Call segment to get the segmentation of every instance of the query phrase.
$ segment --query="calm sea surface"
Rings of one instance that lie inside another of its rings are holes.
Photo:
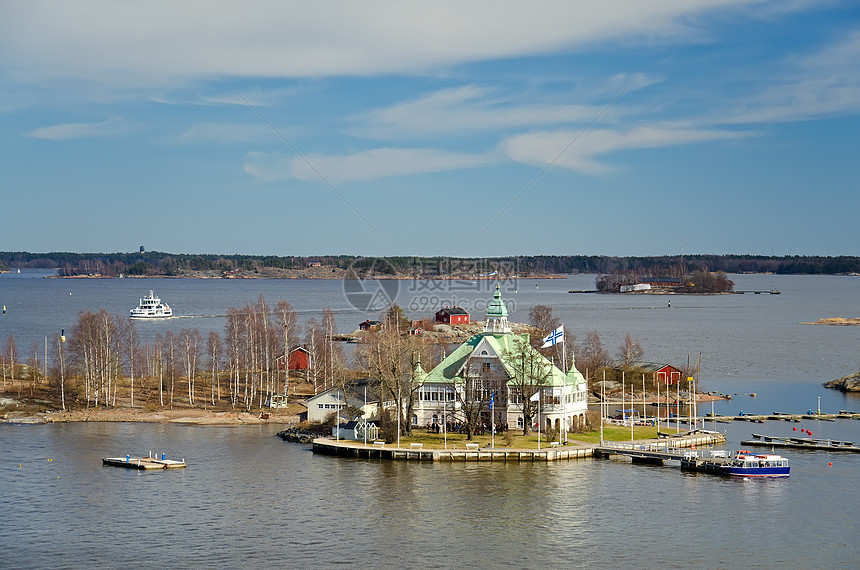
[[[416,464],[357,461],[315,456],[304,446],[281,442],[274,426],[231,428],[133,424],[2,425],[0,434],[0,568],[77,568],[83,565],[111,568],[142,564],[175,567],[280,567],[345,565],[434,568],[463,567],[733,567],[846,568],[860,565],[857,537],[860,530],[860,454],[785,451],[793,467],[788,480],[736,480],[611,460],[585,460],[553,464]],[[715,403],[717,413],[803,411],[821,404],[822,411],[860,410],[860,398],[823,389],[820,383],[860,369],[860,327],[823,327],[798,324],[832,316],[860,316],[860,277],[732,276],[738,290],[781,290],[781,295],[674,296],[635,296],[568,294],[568,290],[593,288],[594,276],[576,276],[566,280],[523,280],[504,284],[503,293],[514,321],[525,321],[532,305],[547,304],[580,339],[595,329],[613,354],[629,331],[642,344],[647,359],[681,364],[702,356],[702,389],[738,394],[731,401]],[[0,321],[0,344],[13,334],[20,353],[31,352],[63,328],[70,331],[80,310],[126,313],[152,288],[181,318],[139,324],[142,337],[184,328],[223,331],[226,309],[252,303],[262,294],[269,305],[286,298],[307,321],[327,306],[334,310],[341,333],[377,314],[353,308],[338,281],[189,280],[162,279],[66,280],[39,278],[45,273],[0,274],[0,303],[7,307]],[[440,303],[464,305],[480,318],[491,294],[486,283],[454,282],[444,285],[400,282],[397,300],[414,317],[430,315]],[[715,425],[727,433],[730,449],[754,432],[786,436],[794,427],[811,429],[814,436],[860,441],[860,420]],[[188,460],[188,469],[154,473],[101,467],[100,457],[150,451]]]

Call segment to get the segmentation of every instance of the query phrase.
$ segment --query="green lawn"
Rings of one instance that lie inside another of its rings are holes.
[[[445,438],[443,434],[428,433],[420,429],[414,431],[411,436],[401,436],[401,447],[408,447],[410,443],[422,443],[424,449],[442,449],[445,445]],[[533,433],[528,436],[524,436],[519,432],[513,432],[510,445],[503,434],[496,434],[494,444],[496,448],[519,448],[532,449],[538,446],[538,435]],[[604,426],[604,441],[630,441],[630,428],[619,426]],[[595,444],[600,442],[600,430],[595,431],[568,435],[568,439],[573,444],[579,442]],[[657,427],[634,427],[633,439],[657,439]],[[448,433],[447,438],[447,447],[463,449],[468,440],[464,434]],[[482,448],[491,445],[491,435],[474,436],[470,443],[477,443]],[[549,446],[549,442],[541,435],[541,447]]]

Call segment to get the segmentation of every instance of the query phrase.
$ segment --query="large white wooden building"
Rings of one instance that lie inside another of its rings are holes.
[[[540,382],[533,386],[525,386],[516,380],[516,367],[511,361],[514,355],[521,355],[525,345],[529,345],[529,335],[513,334],[507,319],[508,313],[497,284],[493,299],[489,305],[484,331],[471,337],[445,358],[429,372],[425,372],[419,364],[415,372],[421,385],[417,402],[413,410],[412,424],[431,425],[457,421],[466,382],[484,382],[486,386],[493,386],[493,417],[486,411],[487,419],[498,425],[506,424],[511,429],[523,429],[522,393],[531,394],[530,400],[536,399],[540,413],[533,419],[531,428],[552,426],[556,429],[562,428],[566,431],[584,424],[587,407],[587,382],[573,364],[567,373],[535,351],[539,366],[543,371]]]

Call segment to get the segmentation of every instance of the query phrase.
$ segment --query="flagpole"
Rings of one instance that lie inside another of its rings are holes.
[[[565,350],[566,344],[564,337],[562,337],[562,370],[563,374],[562,391],[562,414],[561,429],[564,433],[564,441],[567,442],[567,431],[566,400],[567,394],[565,394],[566,388],[567,374],[565,369],[567,368],[566,359],[566,354]],[[559,443],[562,444],[562,435],[560,432],[559,437]]]
[[[444,393],[443,406],[443,431],[444,449],[448,450],[447,449],[447,391],[447,387]]]
[[[494,416],[494,398],[495,392],[491,392],[491,397],[490,411],[491,417],[491,449],[494,449],[494,435],[495,431]]]
[[[604,429],[603,425],[604,421],[605,401],[605,368],[604,366],[603,375],[603,380],[601,386],[601,402],[600,409],[601,413],[600,422],[600,437],[601,445],[603,445],[604,439]]]
[[[546,348],[554,346],[560,342],[562,343],[562,364],[561,369],[563,373],[563,378],[561,390],[562,392],[562,398],[564,398],[564,389],[566,378],[564,371],[566,365],[565,360],[564,327],[561,325],[549,333],[543,340],[542,348]],[[539,395],[538,422],[539,426],[538,433],[538,449],[540,449],[540,434],[542,426],[540,415],[540,397]],[[559,421],[559,443],[561,443],[561,431],[564,430],[564,421]],[[563,404],[562,409],[562,414],[563,420],[566,409]],[[557,356],[557,347],[555,353]],[[554,361],[552,365],[554,368]]]
[[[542,425],[540,411],[541,413],[541,405],[542,391],[539,386],[538,391],[538,433],[537,448],[540,449],[541,437],[541,429]]]
[[[366,418],[367,410],[367,387],[365,384],[364,389],[364,412],[363,416],[364,422],[364,427],[363,431],[364,435],[364,444],[366,448],[367,442],[367,416]]]

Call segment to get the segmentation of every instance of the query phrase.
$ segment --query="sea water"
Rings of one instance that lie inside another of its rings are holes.
[[[274,567],[354,565],[433,568],[462,567],[624,566],[661,567],[720,566],[855,567],[860,559],[856,538],[860,512],[854,490],[860,482],[859,454],[782,450],[791,460],[792,476],[783,480],[749,480],[683,472],[675,467],[641,466],[622,460],[581,460],[546,464],[418,463],[363,461],[313,455],[306,446],[281,442],[274,426],[226,428],[143,424],[0,425],[0,567],[121,567],[141,563],[180,567]],[[610,353],[616,353],[627,332],[642,344],[646,359],[679,365],[701,359],[701,388],[732,394],[733,400],[714,403],[716,413],[805,412],[810,409],[860,411],[860,398],[821,388],[820,383],[860,369],[860,328],[800,324],[824,317],[858,316],[858,277],[739,275],[731,277],[741,290],[779,290],[781,294],[697,296],[667,296],[572,294],[567,291],[592,288],[595,276],[575,276],[562,280],[516,280],[502,288],[512,321],[525,321],[534,304],[548,305],[578,339],[596,330]],[[183,318],[141,323],[141,336],[185,328],[223,331],[225,310],[256,302],[261,293],[270,305],[286,298],[305,322],[327,307],[333,309],[341,333],[378,314],[353,306],[339,281],[188,280],[170,279],[46,279],[24,272],[0,275],[0,300],[8,309],[0,320],[0,343],[13,334],[20,352],[65,328],[68,334],[80,310],[105,310],[125,315],[151,288]],[[860,420],[804,421],[800,424],[785,422],[715,424],[706,426],[726,433],[730,450],[753,433],[794,435],[793,427],[809,429],[815,437],[860,441]],[[457,283],[427,299],[427,287],[399,283],[397,302],[429,316],[443,297],[470,310],[493,294],[481,281]],[[144,473],[101,466],[100,457],[145,454],[149,451],[187,460],[188,469]]]

